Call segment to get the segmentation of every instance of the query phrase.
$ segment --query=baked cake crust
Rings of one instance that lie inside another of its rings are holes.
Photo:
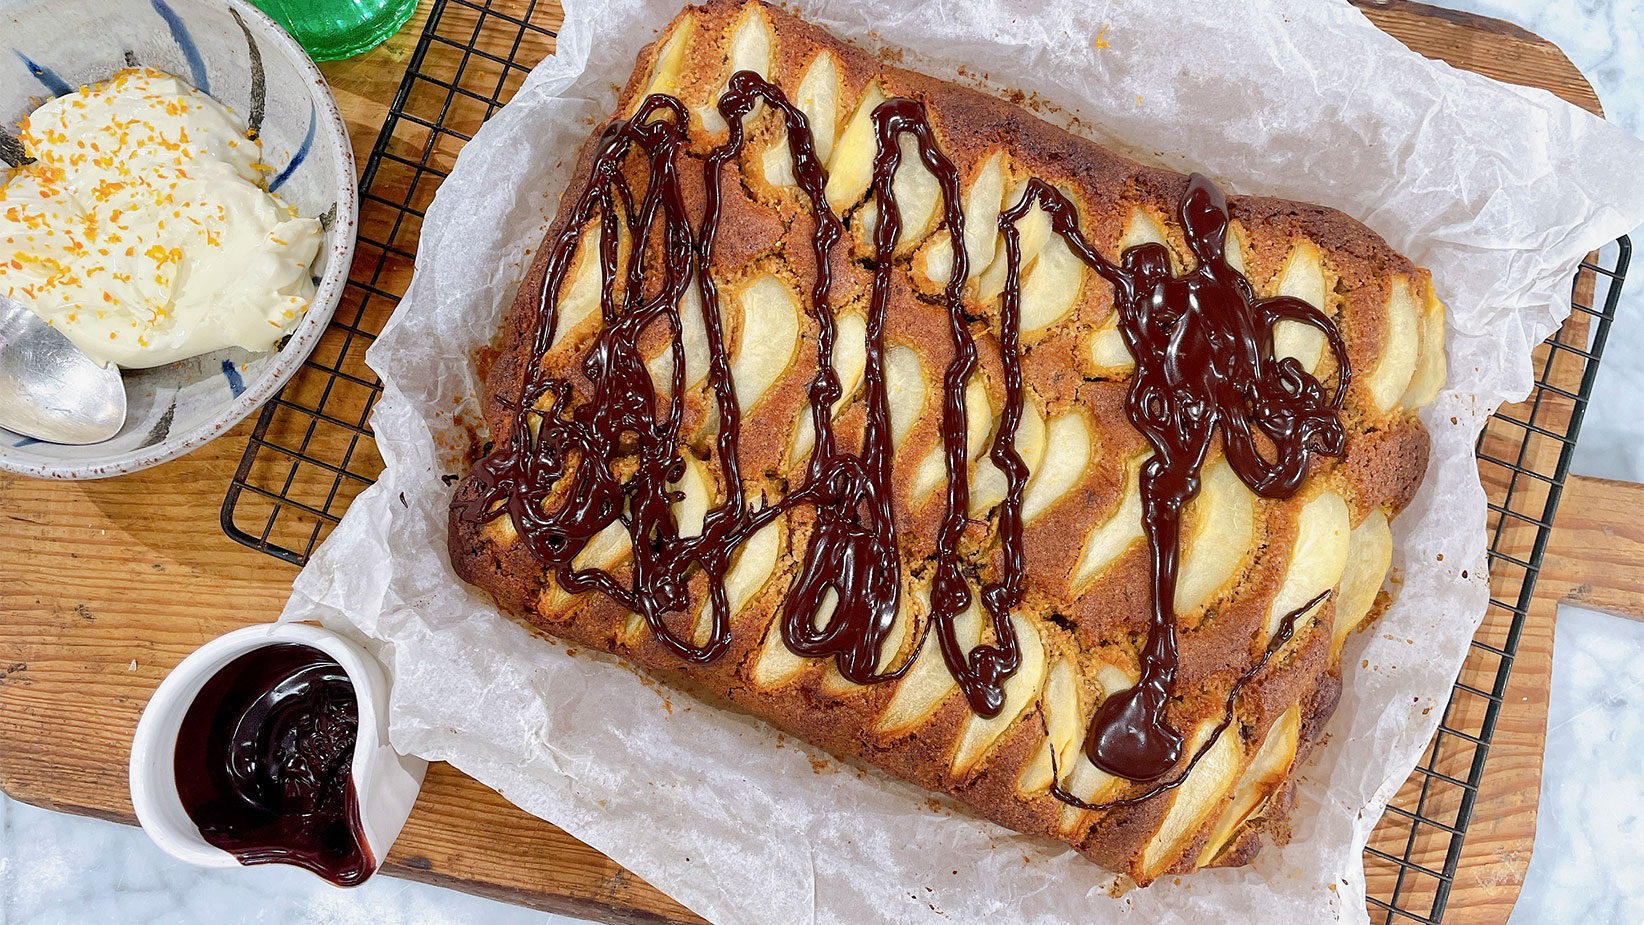
[[[1248,863],[1263,832],[1283,838],[1294,771],[1317,742],[1338,698],[1341,643],[1379,610],[1392,545],[1387,523],[1409,502],[1426,468],[1427,436],[1415,415],[1443,382],[1443,311],[1427,276],[1363,225],[1330,208],[1258,197],[1228,197],[1230,259],[1261,296],[1287,295],[1312,303],[1334,322],[1352,370],[1339,416],[1347,438],[1340,456],[1313,455],[1303,487],[1288,499],[1257,497],[1224,462],[1218,436],[1184,517],[1182,576],[1174,597],[1180,658],[1167,717],[1202,757],[1179,786],[1137,803],[1090,811],[1059,800],[1050,785],[1096,805],[1150,789],[1100,772],[1078,748],[1103,698],[1135,685],[1153,606],[1148,552],[1138,511],[1136,473],[1150,446],[1125,414],[1132,364],[1116,329],[1114,289],[1029,216],[1021,222],[1022,376],[1030,398],[1015,444],[1031,473],[1023,503],[1026,594],[1011,618],[1025,652],[996,719],[975,714],[925,635],[933,545],[943,519],[942,376],[955,351],[941,294],[954,251],[929,177],[906,155],[893,187],[904,226],[886,303],[884,338],[891,393],[893,511],[904,579],[902,607],[879,669],[912,663],[900,679],[860,686],[846,680],[832,659],[802,659],[783,646],[781,610],[815,517],[800,505],[743,543],[726,578],[732,609],[728,649],[710,664],[688,664],[608,595],[566,592],[522,540],[510,516],[462,516],[493,489],[478,467],[455,489],[449,551],[458,575],[490,593],[504,610],[559,638],[620,655],[654,672],[675,673],[812,743],[960,800],[979,815],[1019,831],[1053,837],[1140,883],[1203,866]],[[617,111],[631,116],[650,92],[675,95],[693,113],[679,181],[693,223],[706,212],[702,161],[728,134],[713,104],[733,71],[751,70],[771,80],[808,117],[829,176],[828,198],[847,231],[829,252],[836,366],[846,381],[847,316],[863,315],[872,283],[874,202],[861,164],[871,159],[872,134],[858,128],[881,98],[921,102],[940,147],[960,173],[971,268],[964,304],[981,363],[965,402],[981,425],[968,447],[973,508],[959,543],[977,583],[1003,567],[997,524],[1005,483],[985,452],[1006,402],[999,339],[1003,244],[978,233],[1018,200],[1027,178],[1041,178],[1075,203],[1081,233],[1109,260],[1147,240],[1167,245],[1177,274],[1195,265],[1176,213],[1190,179],[1123,159],[997,98],[885,64],[791,15],[757,2],[717,1],[686,9],[640,57]],[[756,507],[799,486],[813,434],[807,390],[817,366],[812,207],[795,182],[780,116],[764,105],[745,121],[746,148],[720,173],[720,227],[710,262],[741,402],[740,490]],[[540,249],[508,317],[482,402],[492,445],[507,446],[521,420],[520,404],[538,370],[562,378],[577,397],[592,390],[581,360],[599,329],[597,231],[585,227],[571,271],[556,295],[559,317],[551,348],[536,356],[551,246]],[[716,459],[716,416],[700,358],[686,345],[681,433],[687,439],[673,515],[684,525],[729,496]],[[1297,329],[1277,331],[1274,345],[1328,382],[1340,370],[1329,348]],[[1232,724],[1212,740],[1234,681],[1261,661],[1284,616],[1328,591],[1238,694]],[[629,581],[632,565],[626,532],[594,538],[577,561]],[[848,449],[863,440],[863,389],[850,381],[833,417],[835,438]],[[697,573],[673,631],[702,643],[707,636],[706,579]],[[655,324],[638,341],[656,382],[669,381],[671,332]],[[605,127],[585,142],[573,176],[587,182]],[[545,241],[554,242],[571,222],[573,196],[566,196]],[[636,191],[645,189],[649,169],[639,156],[623,170]],[[976,614],[967,623],[971,645],[994,637]],[[662,244],[652,236],[641,259],[655,269]]]

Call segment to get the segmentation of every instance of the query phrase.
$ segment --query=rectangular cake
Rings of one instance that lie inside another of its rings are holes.
[[[1354,220],[1323,206],[1222,194],[1211,181],[1133,163],[988,95],[897,68],[765,3],[721,0],[685,9],[643,53],[612,117],[588,138],[549,232],[519,290],[485,383],[485,453],[455,490],[449,548],[457,572],[533,627],[709,691],[807,741],[954,798],[1001,826],[1056,839],[1143,885],[1164,874],[1247,863],[1265,837],[1284,839],[1294,777],[1338,701],[1343,641],[1385,606],[1392,519],[1409,501],[1425,472],[1428,439],[1416,415],[1444,382],[1444,313],[1427,275]]]

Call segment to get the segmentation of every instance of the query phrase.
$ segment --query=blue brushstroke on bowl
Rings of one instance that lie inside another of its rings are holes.
[[[13,448],[20,448],[42,443],[43,441],[30,437],[24,437],[20,440],[13,444]]]
[[[72,88],[50,69],[35,62],[19,50],[13,49],[14,53],[23,63],[34,77],[50,92],[55,96],[65,96],[72,92]]]
[[[304,162],[310,151],[316,133],[317,113],[311,101],[310,108],[310,118],[305,136],[298,149],[284,169],[270,181],[267,188],[270,193],[278,190]]]
[[[246,390],[240,371],[233,361],[225,359],[221,364],[221,368],[230,390],[234,397],[238,397]]]
[[[152,8],[166,23],[173,39],[182,53],[189,66],[194,85],[202,94],[211,95],[209,77],[202,57],[185,23],[164,0],[151,0]]]

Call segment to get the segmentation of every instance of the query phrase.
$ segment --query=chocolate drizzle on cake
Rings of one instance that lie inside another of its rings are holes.
[[[1217,432],[1232,470],[1259,495],[1283,499],[1298,490],[1313,452],[1340,455],[1345,439],[1338,413],[1350,379],[1346,349],[1332,322],[1315,307],[1294,298],[1261,299],[1224,257],[1229,212],[1219,190],[1195,174],[1180,204],[1181,225],[1199,266],[1177,278],[1162,244],[1138,244],[1111,262],[1083,239],[1075,206],[1052,185],[1034,178],[1021,200],[998,217],[1008,263],[998,331],[1006,402],[989,455],[1008,483],[996,520],[1002,564],[978,592],[991,630],[968,652],[957,639],[954,620],[971,605],[973,592],[960,544],[969,501],[965,392],[979,360],[961,297],[969,277],[958,169],[940,149],[922,103],[900,97],[874,109],[872,292],[866,322],[862,450],[848,453],[835,441],[831,410],[843,392],[832,359],[836,330],[830,302],[830,253],[844,232],[823,194],[827,178],[804,115],[770,81],[741,70],[717,104],[730,133],[705,159],[705,208],[699,231],[691,227],[678,170],[687,139],[687,109],[674,97],[653,93],[628,120],[613,121],[601,138],[589,179],[550,246],[524,391],[510,433],[474,469],[479,492],[454,506],[454,515],[475,524],[508,515],[531,552],[566,592],[598,591],[642,617],[659,643],[689,664],[709,664],[724,655],[732,641],[725,575],[743,541],[792,510],[808,507],[814,524],[783,606],[782,639],[800,657],[834,658],[841,675],[859,685],[905,675],[933,627],[945,663],[976,714],[997,717],[1004,705],[1003,685],[1023,662],[1011,615],[1022,601],[1026,573],[1021,508],[1029,474],[1014,444],[1024,405],[1019,337],[1021,248],[1017,224],[1037,204],[1072,251],[1114,287],[1120,330],[1138,365],[1125,408],[1154,450],[1142,471],[1143,519],[1151,555],[1153,610],[1138,684],[1107,699],[1089,727],[1085,752],[1101,770],[1135,781],[1156,781],[1182,762],[1182,738],[1165,717],[1178,665],[1173,608],[1183,507],[1199,490],[1199,472]],[[744,148],[743,118],[763,101],[784,123],[796,181],[810,203],[815,274],[809,313],[817,324],[817,371],[807,390],[815,438],[802,480],[784,496],[754,505],[743,494],[738,451],[742,425],[711,261],[720,220],[720,174]],[[880,670],[901,602],[903,579],[891,491],[891,434],[883,333],[902,218],[892,189],[905,137],[940,187],[954,263],[944,293],[954,351],[943,378],[941,439],[948,481],[932,576],[931,616],[900,663]],[[681,300],[694,285],[704,308],[710,396],[719,421],[714,452],[727,497],[705,514],[700,534],[682,537],[670,507],[685,466],[680,441],[685,385]],[[586,229],[598,218],[602,327],[580,361],[584,387],[543,371],[541,360],[555,341],[559,295]],[[1336,361],[1336,388],[1328,391],[1294,359],[1273,356],[1273,328],[1285,319],[1323,332]],[[631,538],[632,570],[628,580],[573,561],[594,536],[617,522]],[[671,330],[672,377],[665,413],[638,346],[641,333],[660,319]],[[1322,597],[1288,615],[1260,660],[1234,683],[1218,734],[1231,723],[1235,698]],[[705,575],[711,621],[705,641],[693,639],[688,581]],[[1090,805],[1052,785],[1057,798],[1088,809],[1124,805],[1178,785],[1203,751],[1174,779],[1126,801]],[[645,189],[637,196],[624,172],[647,161]],[[632,241],[626,267],[620,267],[620,229]],[[820,627],[812,621],[831,598],[834,607]]]

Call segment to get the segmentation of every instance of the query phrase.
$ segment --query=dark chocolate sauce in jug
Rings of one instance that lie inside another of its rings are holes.
[[[235,856],[244,865],[283,863],[303,867],[341,887],[362,883],[376,869],[361,827],[358,800],[350,770],[357,737],[358,713],[355,689],[341,666],[319,649],[297,644],[277,644],[258,648],[233,660],[208,681],[193,701],[181,724],[174,756],[176,785],[182,805],[207,842]]]
[[[841,450],[833,436],[831,408],[841,389],[831,362],[834,337],[828,256],[843,232],[824,195],[826,177],[805,118],[774,85],[745,70],[734,75],[718,105],[730,131],[704,162],[706,205],[699,232],[690,225],[677,171],[688,111],[678,99],[657,93],[605,130],[590,176],[549,250],[532,357],[545,356],[554,338],[559,293],[589,220],[599,217],[603,328],[581,361],[592,394],[573,397],[570,383],[531,363],[510,435],[476,466],[477,496],[453,506],[453,516],[474,524],[509,515],[534,556],[571,592],[598,590],[644,618],[658,641],[689,664],[711,664],[730,647],[724,576],[735,549],[754,532],[799,505],[812,509],[815,524],[784,605],[782,639],[799,656],[834,659],[845,678],[863,685],[903,675],[926,640],[922,635],[897,667],[877,671],[898,608],[902,581],[891,496],[889,425],[883,332],[901,216],[891,191],[904,135],[943,191],[942,227],[956,243],[965,240],[958,170],[939,148],[921,102],[889,99],[873,111],[876,146],[870,188],[877,210],[863,380],[864,435],[860,452]],[[1008,260],[999,336],[1006,402],[990,456],[1008,480],[997,523],[1002,566],[979,590],[992,639],[967,651],[957,642],[953,621],[973,600],[959,543],[968,504],[965,389],[978,361],[961,295],[971,272],[963,246],[954,246],[952,272],[944,294],[955,354],[942,379],[942,445],[949,485],[934,563],[930,620],[942,657],[975,713],[995,717],[1003,707],[1003,686],[1022,661],[1010,614],[1022,599],[1026,572],[1020,511],[1028,473],[1013,444],[1024,406],[1019,334],[1021,253],[1017,224],[1037,202],[1073,251],[1114,286],[1122,333],[1138,365],[1126,412],[1155,450],[1141,477],[1155,597],[1140,682],[1107,700],[1089,728],[1085,754],[1102,769],[1134,781],[1155,781],[1180,762],[1182,737],[1166,723],[1165,710],[1177,669],[1173,606],[1182,507],[1198,492],[1200,468],[1218,430],[1233,471],[1263,497],[1288,497],[1298,489],[1312,453],[1340,454],[1345,441],[1338,413],[1350,376],[1344,345],[1330,320],[1304,301],[1259,298],[1223,254],[1228,218],[1224,197],[1207,179],[1194,175],[1181,202],[1181,224],[1199,267],[1177,278],[1162,245],[1133,246],[1114,264],[1083,240],[1073,204],[1044,180],[1030,180],[1026,197],[998,218]],[[809,313],[817,325],[817,372],[808,389],[815,442],[802,479],[785,497],[754,506],[737,490],[707,513],[699,536],[680,537],[669,508],[683,465],[679,452],[684,376],[680,298],[693,284],[701,295],[709,354],[708,383],[719,421],[715,447],[722,485],[742,486],[737,453],[742,425],[710,264],[720,217],[719,174],[743,149],[742,117],[763,99],[784,123],[798,185],[810,202],[816,275]],[[1323,331],[1337,363],[1337,388],[1329,392],[1294,360],[1272,357],[1272,327],[1287,318]],[[608,571],[571,564],[590,539],[615,522],[631,537],[632,575],[625,583]],[[658,319],[672,332],[673,376],[665,415],[638,349],[639,334]],[[686,622],[688,568],[706,575],[712,621],[707,640],[696,644],[669,624]],[[619,268],[617,227],[621,221],[636,240],[659,234],[663,259],[647,263],[640,247]],[[650,163],[646,188],[637,199],[622,171],[636,153]],[[1272,646],[1228,695],[1229,718],[1236,695],[1274,651]],[[812,618],[830,590],[838,601],[822,628]],[[1276,643],[1282,642],[1314,602],[1283,619]],[[620,481],[610,465],[619,458],[633,460],[635,475]],[[663,279],[647,280],[646,268],[658,266]]]

